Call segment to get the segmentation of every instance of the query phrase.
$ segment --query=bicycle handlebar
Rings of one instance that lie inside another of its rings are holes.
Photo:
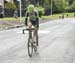
[[[24,29],[29,31],[30,30],[35,30],[35,28],[27,29],[29,28],[26,29]]]
[[[28,31],[35,30],[35,28],[28,29],[27,27],[27,29],[23,29],[23,33],[24,34],[26,33],[24,31],[27,30]]]

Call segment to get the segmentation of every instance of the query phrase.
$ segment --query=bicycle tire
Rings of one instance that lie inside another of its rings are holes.
[[[28,41],[28,54],[31,58],[32,57],[33,51],[33,43],[32,45],[33,41],[32,38],[29,38]],[[31,47],[31,51],[30,49]]]
[[[34,51],[36,54],[37,50],[37,47],[36,38],[35,38],[33,46],[34,46]]]
[[[34,46],[34,51],[36,54],[37,50],[37,46]]]

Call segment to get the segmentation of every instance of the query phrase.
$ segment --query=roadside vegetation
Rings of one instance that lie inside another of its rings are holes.
[[[74,13],[60,13],[61,14],[56,14],[45,16],[40,17],[43,19],[49,19],[54,20],[55,19],[59,19],[59,17],[60,15],[62,19],[62,15],[64,15],[64,18],[74,18]],[[66,15],[68,14],[68,16]]]
[[[74,13],[63,13],[59,13],[61,14],[52,14],[52,17],[51,15],[45,16],[41,16],[41,19],[50,19],[53,20],[51,19],[55,20],[53,19],[59,19],[59,15],[60,16],[64,15],[64,18],[68,18],[74,18]],[[18,20],[19,22],[20,18],[18,17],[17,19],[13,17],[6,17],[4,18],[0,18],[0,20],[13,21],[17,21]],[[22,17],[22,19],[23,21],[25,17]],[[67,16],[67,14],[68,14],[68,17]]]
[[[51,14],[51,0],[36,0],[38,1],[35,0],[34,4],[36,9],[38,10],[39,16],[41,20],[42,18],[42,21],[46,21],[50,20],[59,19],[61,16],[61,19],[63,15],[64,17],[65,18],[74,18],[75,16],[74,17],[75,13],[75,0],[52,0],[52,17]],[[4,7],[4,11],[5,15],[4,13],[4,18],[0,18],[0,29],[3,29],[7,26],[12,26],[7,22],[10,22],[12,24],[16,24],[19,23],[17,24],[21,23],[20,20],[20,18],[19,17],[17,18],[14,17],[14,12],[17,8],[18,14],[18,16],[20,16],[20,10],[18,9],[20,9],[19,5],[19,1],[15,0],[14,0],[15,2],[14,3],[6,2]],[[31,0],[28,0],[28,2],[25,2],[25,0],[21,0],[22,2],[22,23],[24,23],[24,21],[25,13],[27,9],[26,9],[29,4],[30,4]]]
[[[34,0],[31,2],[31,0],[30,0],[26,2],[25,0],[21,0],[22,2],[22,16],[24,17],[27,6],[31,3],[34,2],[35,7],[38,11],[41,18],[41,14],[43,16],[47,16],[51,14],[51,1],[52,1],[52,14],[66,13],[74,13],[75,11],[75,0],[46,0],[42,1],[44,0],[35,0],[35,3]],[[18,16],[19,14],[19,10],[20,6],[19,8],[19,2],[16,0],[15,1],[13,4],[8,2],[6,4],[5,2],[5,7],[6,11],[5,12],[5,16],[6,16],[10,17],[9,16],[13,17],[12,13],[13,14],[14,14],[14,11],[17,7],[18,11]],[[9,12],[7,12],[8,9]],[[12,8],[12,12],[11,11]],[[7,15],[8,13],[9,15]],[[10,13],[11,14],[9,14],[9,13]]]
[[[7,17],[5,18],[0,18],[0,30],[3,30],[10,26],[11,27],[13,26],[11,25],[12,23],[14,27],[14,25],[19,25],[24,24],[24,21],[25,17],[22,17],[22,21],[20,23],[20,18],[15,19],[17,18]],[[49,20],[52,20],[59,19],[59,16],[64,15],[64,18],[68,18],[74,18],[74,13],[65,13],[61,13],[63,14],[54,14],[51,16],[52,15],[45,16],[41,16],[40,20],[41,18],[42,20],[43,21],[39,20],[42,22],[45,22]],[[68,17],[67,16],[67,14],[68,14]]]

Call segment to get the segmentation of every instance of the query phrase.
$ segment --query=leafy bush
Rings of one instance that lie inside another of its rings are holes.
[[[75,11],[75,1],[74,1],[72,6],[71,9]]]
[[[43,7],[39,6],[37,6],[35,7],[38,12],[39,12],[39,13],[40,18],[43,14],[44,16],[45,11]]]
[[[12,10],[16,9],[16,5],[14,3],[8,2],[6,3],[5,4],[5,9],[14,9]]]

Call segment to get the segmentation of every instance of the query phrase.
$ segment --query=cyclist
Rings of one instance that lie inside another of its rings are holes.
[[[38,13],[35,8],[34,5],[29,5],[27,8],[27,10],[25,16],[25,23],[26,27],[32,28],[30,27],[34,26],[35,27],[34,36],[36,36],[36,42],[38,47],[38,34],[39,24],[39,20]],[[29,23],[28,24],[28,22],[29,22]]]

